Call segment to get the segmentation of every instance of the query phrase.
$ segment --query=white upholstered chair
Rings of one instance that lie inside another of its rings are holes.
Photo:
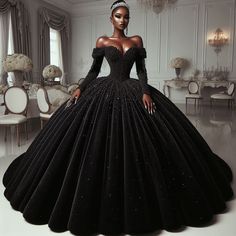
[[[45,88],[41,87],[37,90],[37,102],[40,113],[41,129],[43,128],[44,121],[47,121],[53,114],[57,107],[54,107],[50,102],[48,96],[47,90]]]
[[[54,86],[46,86],[44,87],[40,87],[37,92],[37,101],[40,112],[41,126],[42,129],[44,121],[50,119],[50,118],[55,111],[66,101],[70,98],[71,95],[67,92],[64,91],[66,90],[61,90],[61,89]]]
[[[234,83],[230,83],[227,90],[226,91],[222,91],[216,94],[212,94],[210,97],[211,105],[212,108],[213,106],[213,102],[216,101],[227,101],[228,105],[228,108],[233,108],[234,102],[235,85]]]
[[[186,104],[186,109],[187,107],[189,98],[190,99],[194,100],[194,106],[196,109],[196,106],[199,107],[199,101],[203,98],[200,93],[200,88],[199,84],[195,81],[189,81],[187,89],[188,89],[188,92],[185,96]]]
[[[17,127],[16,128],[17,134],[17,141],[19,147],[20,145],[20,129],[22,124],[24,124],[25,129],[26,137],[28,140],[27,125],[27,119],[26,115],[27,113],[27,109],[29,98],[28,100],[28,95],[25,90],[21,88],[16,86],[12,86],[7,89],[4,94],[4,104],[6,108],[5,113],[5,114],[0,116],[0,126],[5,126],[5,142],[7,139],[7,128],[13,126]]]

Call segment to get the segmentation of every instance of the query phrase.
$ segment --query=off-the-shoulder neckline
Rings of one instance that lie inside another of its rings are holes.
[[[93,49],[96,50],[110,48],[114,48],[123,56],[125,56],[128,51],[132,49],[137,48],[139,50],[145,50],[145,48],[143,47],[139,47],[135,46],[134,48],[134,46],[129,48],[130,49],[127,49],[124,53],[120,52],[122,51],[117,48],[117,47],[110,45],[111,46],[96,47]]]

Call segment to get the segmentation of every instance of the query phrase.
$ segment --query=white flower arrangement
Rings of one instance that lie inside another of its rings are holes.
[[[54,65],[50,65],[46,66],[43,70],[43,73],[42,74],[45,79],[52,79],[57,77],[61,77],[62,76],[62,72],[60,68]]]
[[[176,57],[178,58],[174,58],[171,60],[171,64],[170,64],[172,68],[184,68],[186,66],[187,62],[184,58]]]
[[[33,66],[32,60],[27,56],[23,54],[14,53],[16,54],[8,55],[6,58],[3,62],[3,66],[5,71],[7,72],[22,71],[28,72],[32,70]]]

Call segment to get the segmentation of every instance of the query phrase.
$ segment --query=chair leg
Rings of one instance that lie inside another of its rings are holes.
[[[231,110],[233,110],[234,106],[234,99],[232,99],[231,98],[230,103]]]
[[[25,128],[26,140],[28,140],[28,133],[27,120],[25,123]]]
[[[202,99],[199,99],[199,111],[201,114],[202,108]]]
[[[43,119],[41,117],[40,121],[41,125],[41,129],[43,129]]]
[[[7,128],[9,127],[5,126],[5,135],[4,140],[6,143],[7,139]]]
[[[18,146],[20,146],[20,142],[19,131],[19,125],[18,123],[16,127],[17,129],[17,140]]]
[[[197,99],[197,110],[199,113],[199,103],[200,101],[199,100],[201,99]]]
[[[186,114],[188,113],[188,98],[186,98],[185,106]]]

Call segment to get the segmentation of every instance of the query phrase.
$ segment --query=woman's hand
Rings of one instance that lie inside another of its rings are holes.
[[[143,94],[143,98],[142,98],[144,106],[145,106],[145,109],[147,109],[149,113],[149,114],[153,114],[155,111],[156,107],[154,102],[153,102],[151,97],[149,97],[151,96],[147,94]]]
[[[76,100],[77,101],[81,94],[81,90],[78,88],[77,88],[72,95],[70,99],[71,101]]]
[[[67,108],[71,106],[72,104],[76,104],[78,99],[80,96],[81,92],[79,88],[77,88],[74,92],[70,98],[67,102],[65,108]]]

